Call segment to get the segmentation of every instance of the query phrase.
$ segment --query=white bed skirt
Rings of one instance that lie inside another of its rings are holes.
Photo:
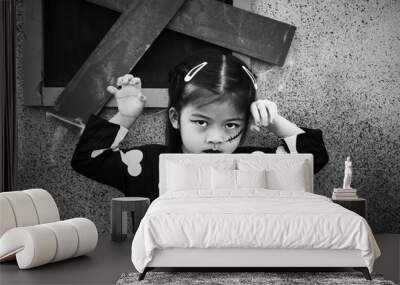
[[[231,249],[228,248],[220,249],[208,248],[210,249],[184,248],[171,248],[162,250],[156,249],[152,260],[148,263],[146,267],[365,267],[367,266],[361,255],[360,250],[340,250],[318,249]]]

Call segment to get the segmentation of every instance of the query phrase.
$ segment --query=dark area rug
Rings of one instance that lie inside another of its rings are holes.
[[[384,280],[382,276],[372,274],[372,281],[366,280],[361,272],[148,272],[144,280],[138,281],[139,273],[130,273],[122,274],[116,284],[118,285],[149,284],[170,284],[174,285],[193,284],[221,284],[225,285],[240,284],[297,285],[298,284],[314,284],[343,285],[352,284],[395,285],[393,281]]]

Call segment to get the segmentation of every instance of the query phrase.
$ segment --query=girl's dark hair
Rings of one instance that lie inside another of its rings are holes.
[[[250,114],[249,110],[251,103],[256,99],[256,92],[255,87],[251,79],[242,66],[248,67],[245,63],[236,57],[230,54],[224,54],[218,51],[209,50],[205,50],[191,55],[187,57],[172,70],[169,75],[169,103],[167,112],[166,131],[166,139],[167,151],[173,153],[181,151],[182,142],[179,130],[173,128],[169,119],[168,110],[173,106],[180,115],[182,108],[189,104],[201,107],[216,102],[222,102],[229,101],[234,105],[238,112],[246,114],[245,121],[245,128],[241,143],[244,139]],[[208,62],[189,82],[185,82],[184,78],[191,69],[204,62]]]

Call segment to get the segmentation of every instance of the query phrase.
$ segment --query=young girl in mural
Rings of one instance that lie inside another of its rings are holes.
[[[206,52],[188,57],[171,71],[169,83],[169,104],[167,112],[166,145],[153,144],[140,146],[124,150],[117,148],[143,109],[146,99],[141,92],[141,80],[129,74],[118,78],[117,87],[111,85],[106,89],[115,96],[118,104],[118,112],[109,120],[92,115],[89,119],[75,151],[71,164],[75,170],[88,177],[117,188],[127,196],[137,196],[148,197],[152,200],[158,197],[158,164],[159,154],[168,152],[179,153],[250,153],[254,152],[273,153],[312,153],[314,157],[314,173],[318,172],[328,161],[328,155],[324,145],[321,130],[301,128],[279,115],[276,104],[266,99],[256,100],[257,85],[255,77],[245,63],[232,55]],[[247,130],[260,131],[264,128],[276,134],[282,141],[282,146],[275,148],[242,146]]]

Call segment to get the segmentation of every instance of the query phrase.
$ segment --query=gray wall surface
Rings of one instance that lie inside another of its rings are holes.
[[[342,183],[345,157],[350,155],[353,161],[353,187],[357,188],[360,196],[368,200],[368,220],[373,230],[380,233],[400,233],[400,122],[400,1],[348,1],[344,0],[330,1],[275,1],[261,0],[252,2],[252,12],[295,25],[297,30],[284,67],[274,67],[252,60],[252,68],[258,76],[259,88],[259,97],[271,99],[277,103],[279,113],[300,126],[323,129],[326,146],[330,156],[330,162],[315,178],[315,193],[330,196],[333,188],[340,187]],[[56,200],[62,219],[81,216],[94,220],[100,232],[109,232],[110,198],[123,196],[118,190],[90,180],[72,170],[70,166],[70,159],[80,134],[73,128],[69,128],[54,119],[46,118],[47,108],[23,106],[23,87],[22,68],[24,63],[23,52],[23,22],[21,1],[18,1],[18,48],[17,52],[18,130],[18,189],[41,188],[48,190]],[[123,144],[131,146],[152,143],[164,143],[164,113],[156,113],[160,110],[146,110],[137,122]],[[263,134],[250,134],[247,144],[276,146],[278,140],[272,135],[264,132]],[[102,115],[109,118],[116,110],[105,110]]]

